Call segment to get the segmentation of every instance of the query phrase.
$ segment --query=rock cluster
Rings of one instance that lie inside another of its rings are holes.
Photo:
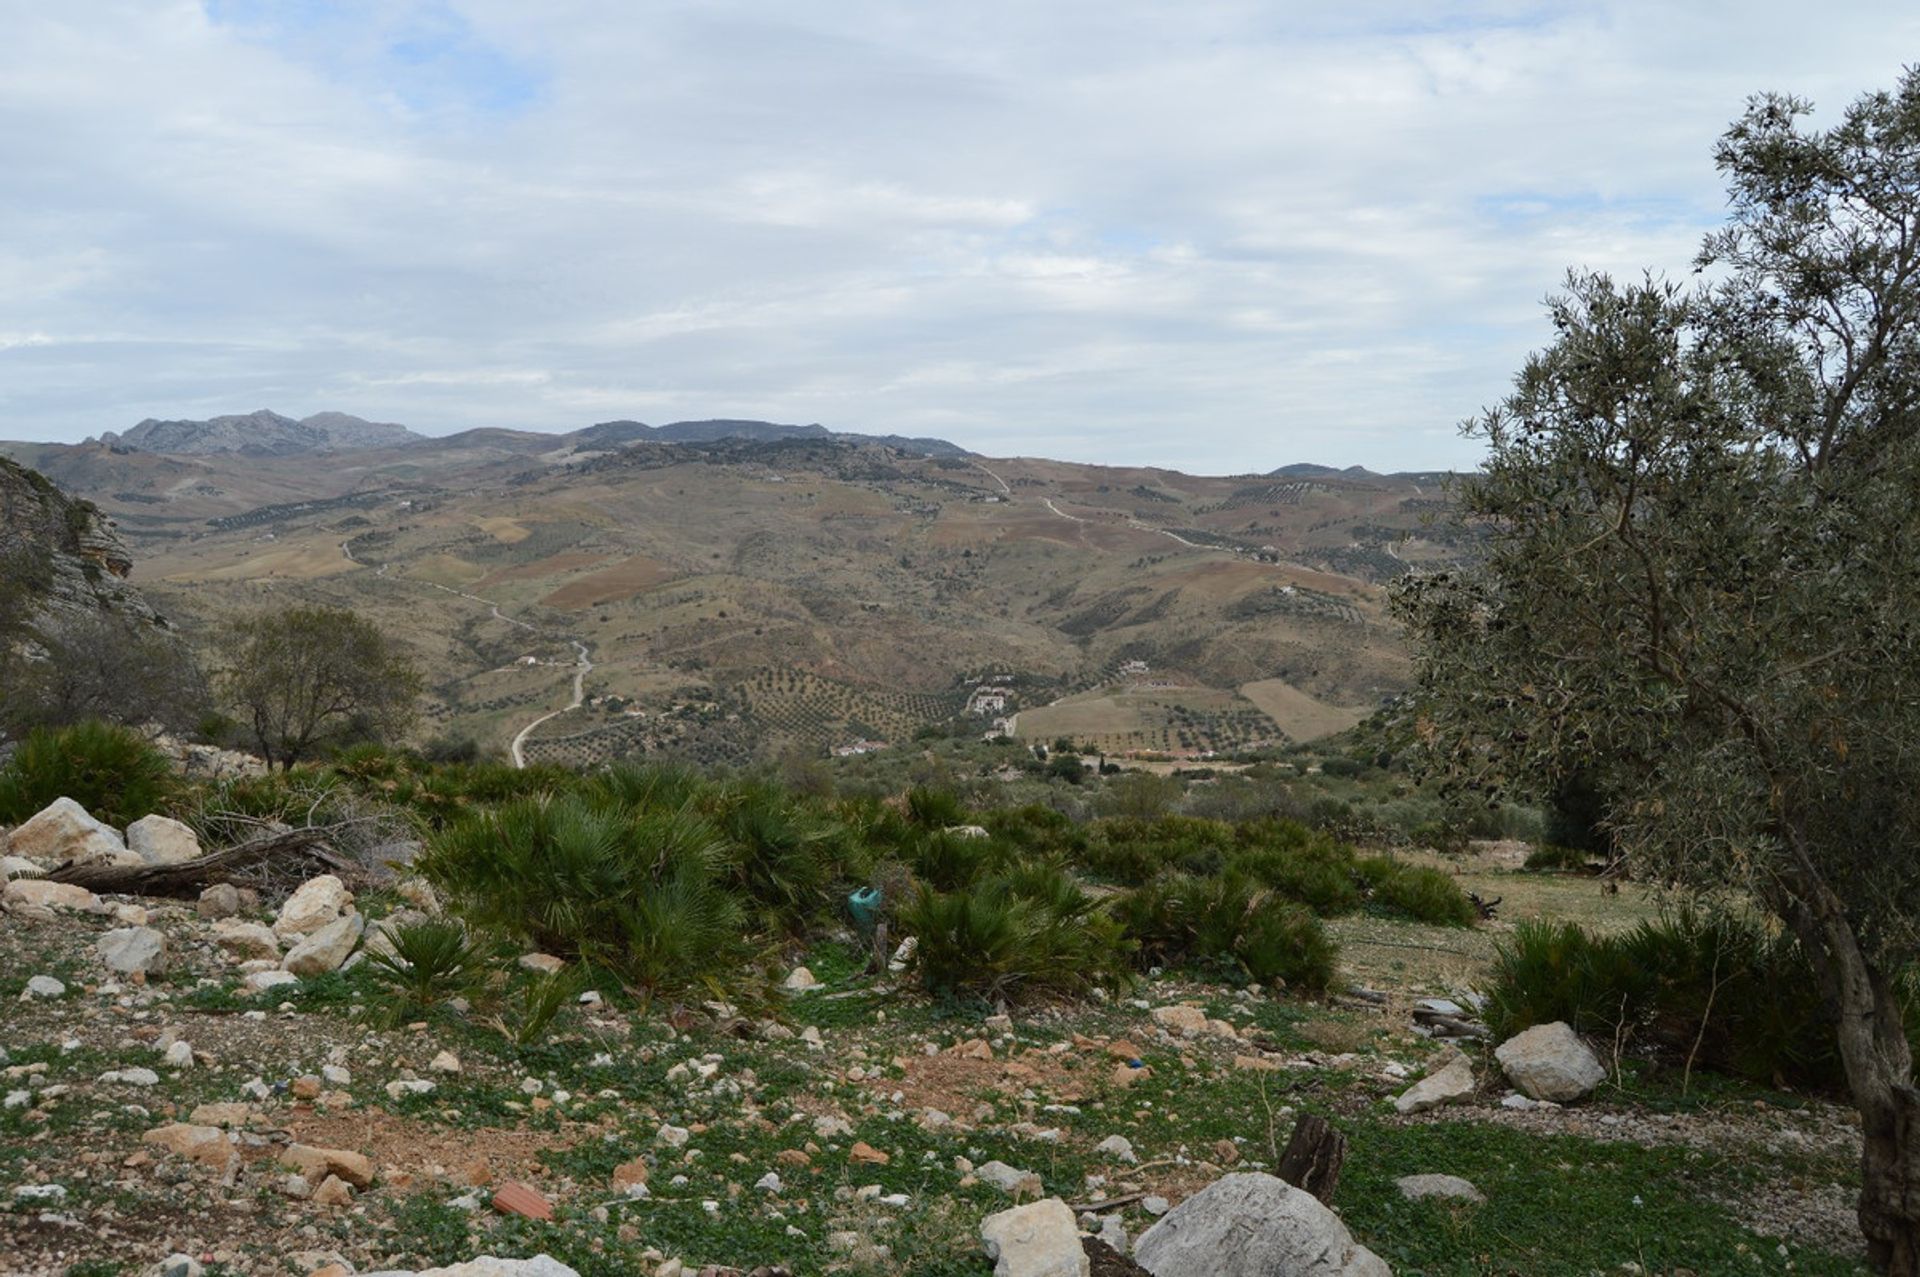
[[[173,864],[196,858],[202,853],[197,838],[188,826],[164,816],[150,815],[132,823],[124,834],[93,817],[82,805],[70,798],[60,797],[10,832],[3,846],[8,856],[43,870],[69,862],[80,864],[103,862],[121,865]]]

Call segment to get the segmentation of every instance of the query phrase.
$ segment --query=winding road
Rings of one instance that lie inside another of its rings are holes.
[[[571,702],[565,706],[541,715],[522,727],[510,741],[510,756],[516,769],[525,769],[524,744],[534,730],[551,719],[581,707],[584,703],[584,679],[594,668],[586,643],[568,635],[566,639],[576,650]],[[413,584],[423,585],[486,607],[493,618],[534,634],[544,633],[535,625],[504,614],[496,603],[480,596],[433,582],[417,581]],[[356,558],[351,551],[350,542],[343,541],[339,548],[349,562],[361,567],[374,566]],[[381,563],[376,574],[386,578],[390,564]]]
[[[524,726],[513,738],[510,745],[510,754],[515,767],[521,769],[526,766],[523,750],[524,742],[536,728],[553,718],[580,707],[584,702],[584,678],[594,667],[585,644],[577,640],[569,640],[578,654],[573,681],[572,700],[568,705],[543,715]]]

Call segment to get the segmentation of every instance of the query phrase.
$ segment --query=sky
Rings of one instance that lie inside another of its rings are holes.
[[[1240,474],[1302,461],[1390,470],[1472,466],[1479,452],[1457,424],[1503,395],[1526,353],[1548,340],[1542,303],[1570,267],[1681,275],[1726,206],[1711,147],[1751,92],[1776,89],[1813,99],[1819,124],[1920,56],[1920,9],[1886,0],[1629,2],[1180,0],[835,0],[830,4],[636,0],[0,0],[0,438],[73,440],[154,418],[338,409],[439,434],[480,425],[563,431],[605,420],[745,417],[947,438],[981,452]]]

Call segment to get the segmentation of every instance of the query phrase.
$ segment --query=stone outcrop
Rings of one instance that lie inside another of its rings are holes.
[[[112,520],[90,502],[69,497],[42,474],[0,456],[0,568],[25,585],[29,595],[28,624],[30,631],[111,611],[132,620],[165,625],[152,609],[127,582],[134,563]]]
[[[364,929],[364,919],[359,913],[347,913],[302,938],[287,954],[283,964],[284,970],[299,976],[312,976],[338,970],[359,942]]]
[[[1404,1115],[1416,1114],[1470,1097],[1476,1082],[1469,1062],[1463,1055],[1456,1054],[1393,1101],[1396,1111]]]
[[[76,801],[62,796],[14,829],[8,837],[8,853],[48,867],[70,861],[77,863],[101,861],[140,863],[139,858],[130,852],[118,831],[94,818]]]
[[[308,880],[293,892],[284,903],[273,925],[274,933],[284,941],[308,935],[325,927],[342,916],[351,904],[353,896],[336,875],[327,874]]]
[[[1494,1053],[1508,1079],[1519,1091],[1532,1099],[1566,1103],[1586,1097],[1606,1076],[1606,1069],[1591,1049],[1567,1023],[1560,1021],[1532,1027],[1501,1044]]]
[[[126,848],[147,864],[177,864],[198,858],[202,852],[199,841],[192,829],[183,823],[161,815],[151,814],[132,823],[126,830]]]
[[[1178,1206],[1141,1236],[1135,1247],[1135,1261],[1157,1277],[1392,1277],[1388,1265],[1354,1240],[1339,1217],[1308,1193],[1264,1173],[1245,1173],[1225,1176]]]
[[[988,1255],[995,1262],[994,1277],[1087,1277],[1090,1268],[1072,1211],[1062,1200],[1051,1198],[990,1215],[981,1224],[981,1238]]]

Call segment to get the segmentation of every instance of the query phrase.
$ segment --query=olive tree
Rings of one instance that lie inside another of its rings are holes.
[[[1865,1140],[1859,1218],[1875,1265],[1899,1275],[1920,1273],[1920,1100],[1903,1009],[1920,942],[1920,260],[1920,76],[1908,73],[1895,91],[1864,96],[1830,130],[1811,129],[1800,100],[1756,97],[1715,152],[1732,197],[1728,224],[1704,243],[1693,284],[1576,275],[1549,306],[1555,338],[1521,370],[1510,398],[1467,425],[1488,447],[1484,469],[1458,484],[1460,512],[1481,541],[1473,566],[1402,580],[1394,601],[1417,646],[1419,739],[1455,783],[1483,793],[1550,786],[1574,767],[1604,798],[1606,828],[1635,871],[1698,888],[1739,891],[1771,911],[1802,945],[1822,986]]]
[[[225,666],[220,684],[268,765],[287,769],[321,745],[352,737],[394,738],[404,732],[412,720],[423,680],[403,647],[371,622],[344,608],[302,607],[256,615],[234,623],[224,637]]]

